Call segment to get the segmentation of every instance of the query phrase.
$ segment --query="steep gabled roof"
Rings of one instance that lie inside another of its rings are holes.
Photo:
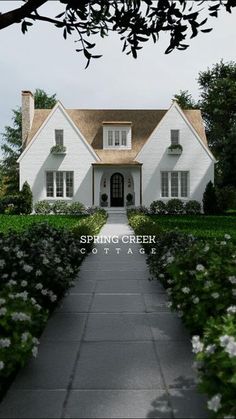
[[[165,114],[167,113],[167,110],[133,110],[117,109],[97,110],[89,109],[85,110],[73,109],[65,109],[68,115],[80,131],[88,143],[91,145],[102,162],[106,163],[119,162],[128,163],[133,161]],[[132,150],[103,150],[103,122],[113,121],[111,123],[119,123],[122,121],[129,121],[132,125]],[[200,110],[183,110],[184,114],[199,136],[204,145],[208,146]],[[37,110],[36,108],[31,130],[27,140],[28,145],[50,113],[50,110]]]

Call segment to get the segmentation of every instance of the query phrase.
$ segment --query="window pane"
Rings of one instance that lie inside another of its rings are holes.
[[[179,144],[179,130],[171,130],[171,145],[175,145]]]
[[[187,197],[188,195],[188,172],[181,172],[181,197]]]
[[[111,146],[113,145],[113,131],[109,130],[108,133],[108,145]]]
[[[63,130],[55,130],[55,141],[56,145],[58,145],[63,146]]]
[[[59,197],[63,197],[64,193],[63,176],[63,172],[56,172],[56,196]]]
[[[127,132],[123,130],[122,133],[122,146],[126,146],[127,144]]]
[[[174,197],[178,197],[178,172],[171,172],[171,196]]]
[[[73,172],[66,172],[66,197],[73,197]]]
[[[168,185],[168,172],[162,172],[161,175],[161,193],[162,197],[168,197],[169,193],[168,188],[169,190]]]
[[[119,142],[120,132],[119,131],[115,131],[115,146],[119,146]]]
[[[54,196],[54,192],[53,177],[53,172],[46,172],[46,193],[47,197],[52,197]]]

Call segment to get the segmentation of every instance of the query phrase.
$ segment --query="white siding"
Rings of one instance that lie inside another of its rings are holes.
[[[199,142],[194,133],[183,118],[176,105],[173,105],[163,118],[159,125],[154,131],[148,141],[140,152],[136,159],[143,164],[142,189],[143,187],[143,205],[149,205],[154,200],[162,199],[164,201],[169,198],[161,198],[161,171],[189,171],[189,195],[187,199],[194,199],[202,203],[202,196],[206,185],[210,180],[214,181],[214,162],[201,143]],[[180,156],[170,155],[167,154],[167,147],[171,144],[170,133],[171,129],[180,131],[179,142],[183,146],[183,151]]]
[[[79,135],[62,110],[58,107],[52,115],[45,126],[38,134],[35,140],[23,156],[20,162],[20,188],[26,180],[31,186],[34,198],[34,202],[45,199],[52,200],[53,198],[46,198],[46,171],[54,170],[67,171],[74,171],[74,197],[66,199],[70,201],[80,201],[89,206],[92,205],[92,168],[91,164],[96,161],[92,153]],[[55,143],[55,129],[64,129],[64,144],[67,150],[66,155],[54,155],[50,153],[50,149]]]

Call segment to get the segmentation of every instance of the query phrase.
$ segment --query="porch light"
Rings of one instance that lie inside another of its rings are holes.
[[[131,181],[129,177],[128,179],[128,186],[130,189],[131,185]]]
[[[105,177],[103,184],[104,189],[106,186],[106,179]]]

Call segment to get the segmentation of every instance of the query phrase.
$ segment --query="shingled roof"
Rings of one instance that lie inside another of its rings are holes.
[[[106,163],[134,163],[137,155],[143,146],[168,110],[127,110],[123,109],[115,110],[110,109],[106,110],[94,110],[64,109],[78,128],[88,143],[93,147],[101,162]],[[129,121],[132,125],[132,150],[103,150],[103,122],[112,121],[112,123],[119,123],[122,121]],[[183,112],[200,137],[204,145],[208,146],[200,110],[184,110]],[[36,109],[35,112],[31,130],[27,140],[28,145],[52,110],[40,110]]]

